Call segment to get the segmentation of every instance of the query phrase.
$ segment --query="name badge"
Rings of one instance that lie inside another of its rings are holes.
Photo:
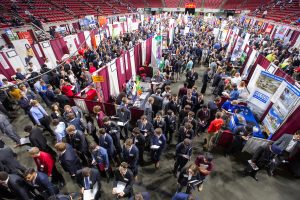
[[[128,179],[126,178],[123,179],[126,181],[128,181]]]
[[[186,174],[182,175],[186,178],[189,176]]]
[[[163,141],[159,140],[159,144],[162,144],[162,142]]]
[[[107,145],[109,143],[105,142],[103,143]]]
[[[129,154],[129,156],[135,156],[133,154]]]

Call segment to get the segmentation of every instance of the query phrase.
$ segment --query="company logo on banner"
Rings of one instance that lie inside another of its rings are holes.
[[[273,75],[267,72],[261,70],[260,74],[257,79],[251,80],[256,82],[255,83],[254,88],[250,95],[250,98],[248,99],[249,103],[249,106],[252,110],[257,116],[261,117],[268,107],[270,103],[273,96],[277,95],[277,91],[281,84],[283,80],[282,78]]]

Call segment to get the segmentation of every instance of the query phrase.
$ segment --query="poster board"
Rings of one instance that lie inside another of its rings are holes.
[[[255,114],[260,118],[262,117],[264,113],[267,109],[271,102],[271,97],[272,99],[273,95],[278,95],[276,93],[278,89],[283,81],[283,79],[267,72],[261,70],[258,76],[255,76],[253,80],[252,78],[251,81],[252,90],[250,93],[248,100],[248,105]]]
[[[263,123],[268,133],[273,134],[277,131],[284,121],[289,115],[289,114],[296,105],[299,100],[300,94],[300,90],[289,83],[285,81],[284,80],[283,88],[274,103],[265,117],[263,121]]]

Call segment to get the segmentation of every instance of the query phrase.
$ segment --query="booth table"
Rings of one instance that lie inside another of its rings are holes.
[[[258,131],[253,133],[253,136],[256,137],[260,138],[264,138],[264,136],[261,131],[260,126],[256,120],[252,112],[249,108],[245,106],[240,106],[240,105],[236,107],[238,107],[239,113],[237,114],[233,114],[230,118],[229,127],[232,132],[235,128],[236,127],[243,124],[240,123],[238,119],[238,115],[244,117],[246,124],[250,124],[257,127]]]

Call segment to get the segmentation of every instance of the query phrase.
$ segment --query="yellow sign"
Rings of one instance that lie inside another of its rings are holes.
[[[93,83],[94,82],[98,83],[97,82],[99,83],[104,82],[104,77],[102,76],[92,76]]]

